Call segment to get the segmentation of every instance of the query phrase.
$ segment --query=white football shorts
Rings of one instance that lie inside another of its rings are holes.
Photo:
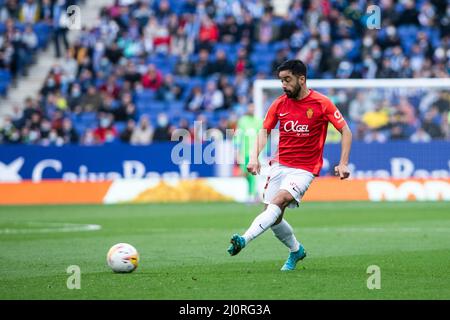
[[[272,200],[281,189],[288,191],[293,196],[294,200],[289,204],[288,208],[295,208],[299,206],[300,201],[315,177],[312,173],[304,170],[285,166],[276,162],[272,162],[264,189],[263,200],[264,204],[270,204]]]

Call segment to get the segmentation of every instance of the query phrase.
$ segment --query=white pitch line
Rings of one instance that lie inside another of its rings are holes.
[[[47,226],[42,228],[4,228],[0,229],[0,235],[7,234],[22,234],[45,233],[75,232],[86,231],[93,231],[100,230],[102,226],[95,224],[81,224],[59,223],[42,223],[28,222],[23,224],[30,226],[34,225],[38,225]],[[53,227],[47,227],[51,225]]]

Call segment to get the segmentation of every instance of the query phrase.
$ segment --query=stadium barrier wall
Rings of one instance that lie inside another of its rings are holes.
[[[226,202],[230,201],[245,202],[246,198],[247,185],[244,178],[229,178],[166,179],[157,179],[153,178],[145,179],[118,180],[106,182],[68,182],[59,180],[38,182],[26,181],[18,183],[0,183],[0,205],[45,204],[108,204],[131,203],[198,202]],[[314,181],[302,201],[450,201],[450,179],[355,179],[342,181],[335,177],[320,177]],[[264,188],[260,183],[259,190]]]
[[[86,181],[99,182],[120,179],[170,178],[227,177],[232,175],[232,165],[219,165],[207,161],[205,154],[211,150],[211,144],[189,146],[184,151],[188,153],[183,161],[174,162],[172,158],[177,147],[177,143],[156,143],[148,146],[136,146],[117,144],[101,146],[66,146],[58,147],[26,146],[0,146],[0,182],[17,182],[29,180],[36,182],[56,179],[71,182],[82,182]],[[375,143],[369,144],[355,141],[352,146],[349,167],[354,178],[393,178],[397,179],[424,178],[445,179],[450,177],[450,143],[445,141],[435,141],[428,143],[391,142],[381,144]],[[330,176],[340,157],[340,144],[326,144],[324,152],[324,160],[321,176]],[[234,159],[232,145],[228,143],[219,143],[214,153],[219,160],[224,153],[231,164]]]
[[[57,204],[80,203],[161,202],[198,201],[245,201],[247,188],[245,179],[238,177],[230,177],[230,165],[209,164],[203,161],[202,154],[211,144],[190,146],[186,149],[192,158],[179,164],[173,163],[171,155],[177,143],[162,143],[143,147],[118,144],[94,147],[71,146],[53,147],[27,146],[0,146],[0,204]],[[434,141],[426,144],[414,144],[406,142],[393,142],[382,144],[370,144],[355,142],[352,147],[350,168],[352,180],[342,181],[332,176],[332,169],[339,160],[340,144],[327,144],[324,153],[324,162],[321,177],[317,178],[305,196],[304,201],[361,201],[450,200],[450,143],[443,141]],[[263,190],[268,168],[264,167],[259,180],[259,191]],[[221,143],[217,149],[217,154],[229,153],[230,145]]]

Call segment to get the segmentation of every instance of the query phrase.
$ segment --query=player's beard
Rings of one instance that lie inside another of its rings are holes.
[[[298,84],[297,84],[293,91],[289,90],[284,90],[285,93],[288,98],[293,99],[297,98],[299,95],[301,91],[301,86]]]

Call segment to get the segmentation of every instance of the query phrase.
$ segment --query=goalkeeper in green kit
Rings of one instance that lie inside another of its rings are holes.
[[[251,150],[255,143],[258,135],[258,133],[262,126],[262,120],[255,117],[254,112],[255,109],[253,103],[250,103],[247,108],[247,112],[240,118],[237,124],[237,131],[234,137],[234,142],[236,147],[238,164],[240,165],[241,171],[245,176],[248,184],[248,202],[257,202],[258,198],[256,184],[256,176],[247,171],[247,167],[250,157]]]

